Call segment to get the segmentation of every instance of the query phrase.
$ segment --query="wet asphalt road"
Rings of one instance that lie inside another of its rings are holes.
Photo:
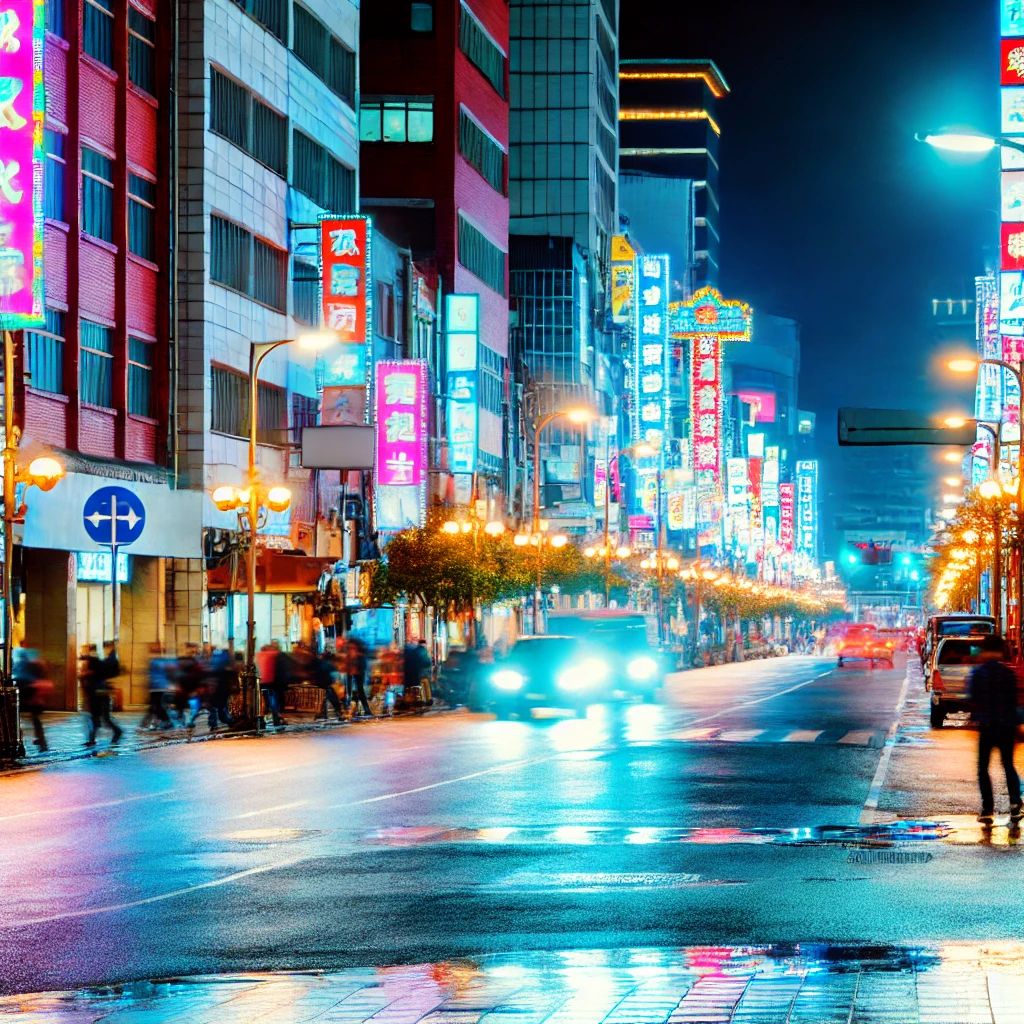
[[[1024,897],[1019,847],[943,841],[932,828],[893,848],[865,848],[861,822],[903,685],[904,671],[834,670],[831,660],[791,658],[684,674],[673,679],[662,705],[598,706],[587,719],[504,722],[462,712],[263,740],[227,740],[84,761],[0,779],[0,991],[32,991],[135,978],[230,971],[376,965],[528,950],[783,942],[884,943],[1019,938],[1019,915],[1006,912]]]

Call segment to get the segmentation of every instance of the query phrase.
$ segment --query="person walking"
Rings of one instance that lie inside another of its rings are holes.
[[[368,717],[372,715],[367,696],[365,686],[369,662],[366,644],[358,637],[350,636],[346,645],[348,684],[347,688],[349,700],[356,703],[357,711],[361,707],[363,715]]]
[[[337,671],[336,658],[329,652],[325,651],[314,657],[311,667],[311,681],[323,691],[324,696],[316,719],[328,720],[328,704],[333,710],[339,722],[344,720],[343,710],[336,691],[335,686]]]
[[[48,746],[42,721],[42,715],[46,708],[45,698],[48,691],[52,691],[53,685],[46,678],[46,669],[37,652],[22,644],[12,652],[12,676],[15,684],[19,691],[19,700],[22,708],[29,713],[32,724],[34,737],[33,743],[40,753],[48,751]]]
[[[139,725],[139,731],[154,730],[172,727],[167,707],[167,701],[174,696],[176,669],[174,661],[165,657],[159,643],[152,643],[150,647],[150,660],[148,669],[149,703],[147,711]]]
[[[993,633],[982,640],[982,660],[972,671],[969,678],[969,694],[973,713],[979,727],[978,748],[978,779],[982,807],[978,820],[985,827],[993,824],[994,798],[989,768],[992,750],[999,750],[1010,798],[1010,824],[1017,827],[1022,819],[1021,784],[1014,763],[1018,706],[1016,673],[1006,664],[1003,640]]]
[[[237,674],[235,666],[235,660],[230,651],[225,648],[214,652],[210,660],[207,702],[209,728],[212,733],[220,724],[226,727],[231,726],[232,720],[228,707],[229,700],[237,682]]]
[[[112,731],[111,746],[116,746],[120,741],[123,731],[111,715],[111,704],[109,680],[119,673],[119,663],[113,646],[109,642],[105,645],[106,657],[100,660],[95,643],[83,645],[79,665],[79,677],[83,692],[87,716],[87,731],[86,748],[95,746],[99,729],[105,726]]]

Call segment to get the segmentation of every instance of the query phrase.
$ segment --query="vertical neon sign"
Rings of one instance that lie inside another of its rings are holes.
[[[45,105],[42,65],[44,12],[42,0],[6,0],[0,10],[0,309],[4,328],[13,329],[38,325],[44,321],[43,255],[43,124]]]

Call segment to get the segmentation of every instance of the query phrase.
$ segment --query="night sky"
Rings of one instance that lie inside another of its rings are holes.
[[[990,132],[998,129],[998,29],[996,0],[859,0],[855,3],[745,0],[660,5],[621,0],[621,50],[623,57],[709,57],[717,62],[733,92],[722,103],[722,287],[727,297],[743,298],[764,311],[795,318],[802,324],[801,406],[818,411],[821,454],[834,462],[835,408],[840,405],[968,408],[971,388],[942,385],[929,332],[931,298],[973,295],[973,279],[996,248],[998,191],[996,158],[956,166],[913,138],[916,130],[965,124]]]

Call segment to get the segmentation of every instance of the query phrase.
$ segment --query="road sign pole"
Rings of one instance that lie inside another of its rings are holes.
[[[117,500],[115,495],[112,500],[111,536],[110,552],[111,556],[112,610],[112,633],[111,637],[116,649],[119,642],[121,613],[121,597],[120,584],[117,563]]]

